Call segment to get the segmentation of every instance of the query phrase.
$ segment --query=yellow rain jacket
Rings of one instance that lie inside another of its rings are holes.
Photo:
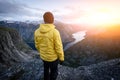
[[[57,59],[61,60],[59,61],[64,61],[64,55],[63,48],[59,32],[57,31],[59,30],[56,30],[54,25],[52,24],[40,24],[40,27],[36,30],[34,34],[35,46],[40,53],[40,56],[42,60],[51,62],[56,60]]]

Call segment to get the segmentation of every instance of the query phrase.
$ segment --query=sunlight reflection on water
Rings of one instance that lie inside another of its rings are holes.
[[[64,49],[65,50],[72,46],[73,45],[79,42],[85,38],[84,36],[86,35],[86,30],[82,31],[80,31],[73,34],[72,35],[75,40],[75,41],[72,42],[66,45]]]

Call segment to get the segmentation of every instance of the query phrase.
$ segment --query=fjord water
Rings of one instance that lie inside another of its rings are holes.
[[[69,48],[75,44],[79,42],[84,39],[85,39],[86,31],[85,29],[84,31],[80,31],[73,34],[72,35],[75,40],[74,41],[67,44],[64,49],[65,50]]]

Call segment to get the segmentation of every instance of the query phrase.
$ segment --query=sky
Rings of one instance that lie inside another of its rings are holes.
[[[70,23],[81,23],[98,24],[107,24],[112,22],[113,23],[119,23],[120,19],[120,4],[119,6],[120,0],[0,0],[0,20],[7,20],[24,21],[28,20],[31,21],[37,21],[42,20],[43,17],[42,17],[45,12],[48,11],[52,12],[54,15],[56,20],[63,22]]]

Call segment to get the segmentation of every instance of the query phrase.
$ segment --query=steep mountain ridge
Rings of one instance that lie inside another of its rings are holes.
[[[0,55],[1,53],[0,57],[0,61],[2,64],[11,66],[12,65],[15,63],[21,62],[28,61],[32,58],[32,56],[36,55],[32,53],[26,53],[33,50],[24,42],[23,42],[22,38],[21,38],[16,30],[10,28],[0,27],[0,44],[1,42],[0,47]],[[28,55],[32,54],[31,55],[31,56]]]

